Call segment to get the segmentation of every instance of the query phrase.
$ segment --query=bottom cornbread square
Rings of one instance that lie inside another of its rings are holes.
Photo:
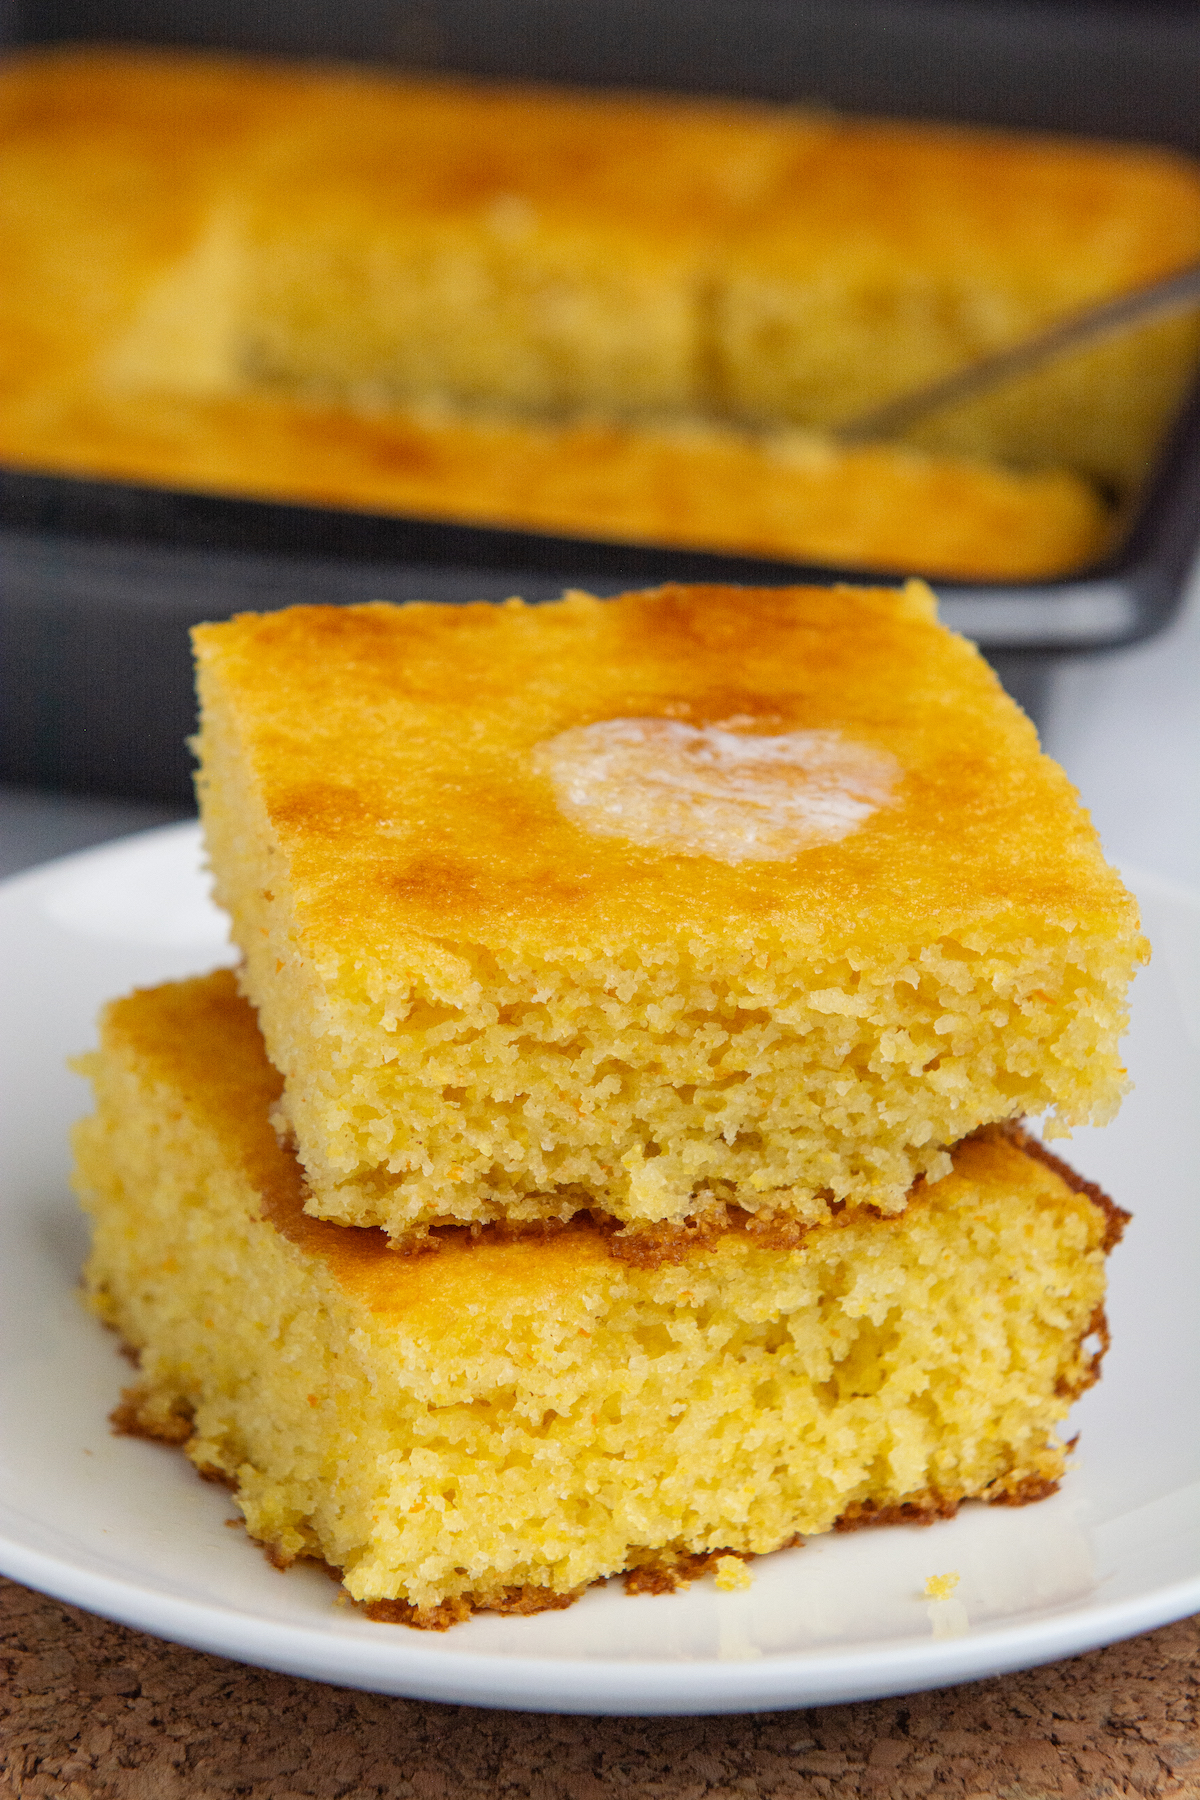
[[[1049,1492],[1064,1466],[1054,1427],[1097,1371],[1105,1254],[1125,1216],[1022,1139],[995,1128],[957,1146],[952,1174],[914,1192],[898,1216],[848,1209],[784,1242],[735,1221],[716,1234],[628,1240],[589,1215],[531,1236],[489,1228],[434,1233],[437,1249],[403,1257],[379,1231],[320,1223],[303,1213],[302,1172],[268,1123],[280,1081],[265,1057],[254,1016],[225,971],[127,997],[106,1009],[99,1052],[85,1059],[99,1106],[77,1129],[77,1183],[95,1225],[86,1285],[93,1305],[140,1356],[141,1378],[115,1417],[126,1428],[180,1442],[199,1469],[229,1481],[250,1531],[279,1562],[322,1557],[377,1614],[439,1627],[478,1608],[530,1611],[564,1603],[593,1581],[625,1569],[651,1587],[711,1552],[759,1553],[836,1525],[949,1513],[965,1497],[1017,1502]]]

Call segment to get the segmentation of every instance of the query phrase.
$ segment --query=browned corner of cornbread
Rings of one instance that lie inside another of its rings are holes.
[[[1127,1210],[1117,1205],[1098,1185],[1082,1178],[1062,1159],[1052,1154],[1043,1143],[1026,1130],[1021,1120],[1009,1120],[1002,1127],[1004,1134],[1024,1152],[1045,1164],[1076,1191],[1086,1194],[1103,1212],[1107,1221],[1103,1247],[1106,1255],[1121,1241],[1132,1216]]]
[[[916,1178],[945,1172],[948,1147],[989,1121],[1050,1112],[1052,1129],[1109,1117],[1126,1084],[1118,1053],[1132,968],[1146,953],[1135,911],[1068,782],[974,648],[937,625],[927,589],[669,588],[603,602],[578,593],[552,605],[301,608],[198,628],[200,803],[217,892],[246,960],[241,978],[285,1088],[277,1118],[293,1132],[317,1216],[379,1226],[404,1243],[444,1223],[567,1218],[587,1207],[661,1234],[741,1208],[766,1228],[821,1222],[840,1201],[898,1209]]]
[[[437,1630],[480,1609],[527,1612],[566,1604],[590,1583],[629,1570],[635,1591],[679,1586],[717,1556],[717,1581],[745,1578],[724,1559],[764,1553],[839,1524],[948,1515],[966,1498],[1014,1503],[1051,1491],[1065,1464],[1056,1429],[1098,1368],[1089,1334],[1098,1331],[1111,1217],[1091,1193],[1002,1129],[984,1131],[956,1148],[948,1174],[918,1186],[898,1213],[848,1205],[785,1248],[765,1246],[742,1218],[680,1259],[637,1265],[611,1254],[612,1234],[583,1218],[545,1236],[441,1228],[437,1255],[396,1256],[381,1231],[325,1224],[303,1212],[303,1172],[269,1125],[278,1079],[230,971],[135,994],[107,1008],[90,1068],[98,1109],[76,1129],[77,1184],[95,1231],[85,1284],[93,1307],[138,1353],[141,1373],[116,1414],[117,1428],[180,1443],[202,1474],[229,1483],[250,1533],[282,1568],[305,1556],[327,1563],[374,1615]]]

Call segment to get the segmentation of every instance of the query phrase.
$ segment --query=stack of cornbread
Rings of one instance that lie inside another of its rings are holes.
[[[376,1616],[441,1627],[471,1610],[559,1607],[608,1574],[665,1587],[713,1558],[761,1553],[834,1526],[946,1515],[967,1498],[1016,1503],[1051,1492],[1065,1462],[1054,1428],[1099,1369],[1105,1259],[1125,1216],[1022,1133],[1019,1114],[1047,1114],[1057,1130],[1110,1115],[1125,1082],[1117,1053],[1132,967],[1147,954],[1135,912],[1068,783],[973,649],[938,626],[927,589],[665,589],[602,602],[580,593],[548,606],[298,608],[198,629],[200,794],[209,853],[243,966],[116,1002],[90,1062],[99,1108],[78,1130],[79,1187],[96,1222],[88,1292],[142,1359],[124,1426],[184,1442],[195,1464],[232,1485],[250,1531],[279,1561],[323,1557]]]
[[[1200,328],[1191,318],[1145,326],[932,420],[906,444],[840,445],[827,429],[1095,301],[1139,286],[1200,258],[1200,172],[1184,158],[1155,150],[672,96],[557,91],[140,50],[70,47],[14,55],[0,66],[0,453],[21,466],[571,533],[970,579],[1036,579],[1081,565],[1107,548],[1115,520],[1107,497],[1136,489],[1192,376]]]

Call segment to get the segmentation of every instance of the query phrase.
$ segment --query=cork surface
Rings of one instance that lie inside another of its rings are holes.
[[[0,1800],[452,1800],[504,1796],[522,1800],[855,1800],[862,1796],[964,1800],[1200,1796],[1200,1617],[1057,1665],[934,1693],[808,1711],[693,1719],[603,1719],[486,1711],[368,1695],[249,1668],[159,1641],[0,1581]]]

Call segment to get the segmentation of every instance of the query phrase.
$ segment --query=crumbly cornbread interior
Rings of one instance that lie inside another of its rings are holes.
[[[135,994],[105,1009],[99,1052],[82,1060],[96,1087],[97,1112],[76,1128],[77,1185],[95,1226],[86,1284],[92,1306],[140,1354],[140,1384],[121,1413],[125,1427],[182,1442],[199,1469],[230,1482],[249,1529],[282,1562],[315,1555],[340,1570],[351,1595],[411,1624],[441,1626],[477,1607],[526,1610],[563,1603],[592,1581],[626,1568],[658,1570],[710,1551],[761,1552],[843,1522],[948,1512],[967,1496],[1014,1503],[1049,1491],[1064,1465],[1054,1428],[1098,1369],[1086,1336],[1102,1332],[1103,1257],[1125,1217],[998,1132],[957,1147],[952,1172],[888,1219],[850,1208],[781,1251],[734,1227],[700,1249],[632,1264],[611,1252],[621,1241],[592,1222],[529,1237],[445,1232],[433,1254],[398,1256],[380,1233],[319,1224],[302,1211],[303,1173],[267,1123],[279,1086],[249,1008],[226,972]]]
[[[198,628],[200,803],[217,892],[246,960],[241,977],[285,1086],[279,1118],[294,1134],[314,1214],[410,1237],[440,1223],[559,1218],[591,1205],[638,1227],[678,1222],[735,1205],[761,1217],[817,1222],[841,1199],[899,1210],[916,1176],[945,1173],[948,1147],[987,1122],[1052,1109],[1058,1129],[1110,1115],[1125,1085],[1118,1054],[1130,974],[1145,951],[1133,902],[1105,861],[1075,794],[976,651],[935,624],[927,589],[668,589],[603,603],[581,594],[549,606],[301,608]],[[845,765],[833,799],[865,809],[845,835],[769,861],[706,853],[700,840],[630,842],[616,789],[570,788],[573,746],[626,721],[685,740],[680,756],[737,748],[749,758],[703,806],[759,820],[773,773],[752,763],[815,745]],[[891,773],[869,800],[848,791],[865,767]]]
[[[919,443],[840,450],[819,433],[854,411],[1022,335],[1046,318],[1149,279],[1200,255],[1200,181],[1191,165],[1161,152],[858,121],[725,103],[499,89],[139,51],[70,48],[6,58],[0,84],[0,454],[19,465],[559,530],[980,579],[1047,577],[1096,557],[1110,540],[1114,516],[1092,484],[1129,491],[1190,379],[1200,327],[1183,320],[1130,335],[927,426]]]

